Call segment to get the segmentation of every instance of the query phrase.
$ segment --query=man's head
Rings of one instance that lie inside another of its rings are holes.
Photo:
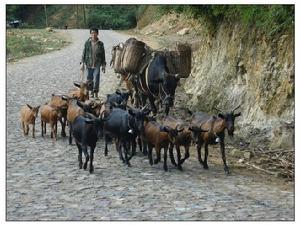
[[[97,39],[98,33],[98,29],[96,28],[91,28],[90,31],[91,36],[95,41]]]

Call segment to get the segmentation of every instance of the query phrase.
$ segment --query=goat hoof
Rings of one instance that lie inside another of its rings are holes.
[[[205,169],[209,169],[208,165],[204,165],[203,168]]]
[[[178,168],[180,171],[184,171],[183,170],[181,166],[178,166]]]
[[[131,167],[131,164],[129,163],[127,163],[127,167]]]
[[[229,169],[225,169],[225,174],[227,175],[231,174],[230,173]]]
[[[91,175],[94,171],[94,168],[90,168],[89,172]]]
[[[168,172],[168,167],[164,167],[165,172]]]

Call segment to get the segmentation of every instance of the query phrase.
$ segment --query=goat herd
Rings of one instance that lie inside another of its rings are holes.
[[[51,138],[56,140],[57,136],[57,122],[59,121],[61,125],[61,136],[66,138],[65,126],[69,125],[69,144],[72,144],[72,136],[74,137],[78,150],[78,156],[79,168],[87,169],[89,160],[89,170],[91,174],[94,170],[93,166],[94,150],[98,139],[104,137],[105,141],[105,155],[108,154],[107,144],[114,139],[117,151],[121,159],[126,165],[130,166],[130,160],[136,153],[137,142],[142,153],[148,156],[150,165],[157,164],[161,159],[161,149],[164,148],[164,170],[168,171],[167,162],[168,151],[169,153],[171,162],[180,170],[182,170],[182,165],[189,156],[189,148],[193,142],[197,145],[198,159],[204,169],[208,169],[207,159],[208,155],[208,145],[219,143],[223,160],[225,173],[229,173],[229,169],[226,162],[224,141],[225,135],[225,129],[227,129],[229,135],[233,136],[235,118],[241,115],[241,113],[234,113],[240,106],[227,113],[220,112],[215,117],[203,112],[189,113],[192,115],[189,123],[177,118],[168,115],[164,117],[160,124],[155,118],[149,115],[151,111],[148,104],[141,108],[135,108],[126,104],[132,92],[116,90],[114,94],[108,94],[105,101],[97,99],[89,99],[88,83],[84,82],[79,83],[73,82],[77,89],[72,89],[68,95],[58,95],[52,94],[51,100],[45,104],[37,107],[33,107],[27,104],[21,108],[20,121],[22,125],[24,135],[28,135],[29,131],[29,124],[33,125],[32,136],[35,137],[35,122],[39,110],[41,122],[41,135],[46,134],[46,123],[50,124],[51,128]],[[202,160],[201,153],[201,146],[205,146],[204,160]],[[182,159],[180,149],[182,145],[186,151]],[[155,161],[152,158],[152,150],[154,146],[156,153]],[[175,160],[173,152],[174,145],[177,153],[177,160]],[[84,153],[85,161],[83,165],[82,158],[82,152]],[[87,151],[90,146],[90,152]]]

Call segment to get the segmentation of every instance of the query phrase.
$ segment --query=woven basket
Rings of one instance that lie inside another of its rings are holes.
[[[144,56],[145,52],[145,43],[141,41],[139,41],[134,38],[130,38],[125,42],[125,46],[123,55],[122,68],[128,73],[137,73],[139,69],[139,65],[143,56]]]
[[[115,49],[113,64],[113,66],[115,73],[117,73],[124,74],[125,72],[125,71],[122,66],[122,62],[124,53],[124,43],[123,45],[122,43],[118,45]]]
[[[180,61],[179,68],[179,73],[181,78],[186,78],[190,75],[191,71],[191,70],[192,50],[190,45],[186,43],[177,43],[176,47],[176,51],[179,55],[179,63]],[[176,55],[175,59],[177,57]]]

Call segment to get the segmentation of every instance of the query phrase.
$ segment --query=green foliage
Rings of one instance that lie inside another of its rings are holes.
[[[136,19],[137,6],[133,5],[94,5],[88,7],[87,20],[87,26],[89,27],[93,27],[93,26],[97,27],[101,29],[126,29],[135,27],[137,22]]]
[[[201,20],[213,33],[219,24],[223,21],[234,22],[240,22],[247,27],[256,27],[267,35],[270,36],[281,33],[293,31],[294,27],[294,18],[295,20],[294,11],[294,5],[161,5],[158,11],[162,14],[166,14],[172,12],[183,13],[189,17]]]
[[[26,57],[45,53],[51,51],[60,49],[69,43],[61,36],[56,33],[48,32],[46,30],[32,29],[8,29],[6,35],[6,45],[7,57],[9,61],[15,60]]]

